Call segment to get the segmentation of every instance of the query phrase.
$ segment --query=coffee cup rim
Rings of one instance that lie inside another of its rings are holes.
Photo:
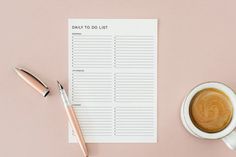
[[[190,130],[198,136],[202,138],[209,139],[219,139],[224,137],[231,133],[235,128],[236,126],[236,96],[234,91],[229,87],[223,83],[219,82],[215,82],[211,81],[213,82],[205,82],[200,84],[196,86],[189,92],[184,101],[183,105],[183,115],[186,123]],[[229,97],[232,104],[233,109],[233,113],[232,118],[230,122],[226,128],[221,131],[214,133],[208,133],[201,130],[196,127],[193,123],[191,119],[189,111],[190,103],[195,94],[204,89],[208,89],[206,88],[212,88],[217,89],[223,92]]]

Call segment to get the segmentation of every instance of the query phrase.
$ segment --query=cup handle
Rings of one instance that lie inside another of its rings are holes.
[[[223,138],[224,143],[231,149],[234,150],[236,149],[236,132],[234,131],[230,133],[230,134]]]

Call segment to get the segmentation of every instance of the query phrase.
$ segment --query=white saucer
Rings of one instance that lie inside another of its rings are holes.
[[[184,100],[181,107],[181,113],[180,114],[182,123],[186,130],[190,133],[196,137],[200,138],[202,137],[200,137],[194,133],[192,131],[187,125],[185,121],[184,114],[183,115],[184,104],[185,100]]]

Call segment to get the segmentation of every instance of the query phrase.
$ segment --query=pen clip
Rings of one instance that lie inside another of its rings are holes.
[[[20,70],[26,73],[32,77],[36,80],[46,88],[48,88],[48,86],[42,81],[40,79],[29,72],[21,68],[19,68]]]

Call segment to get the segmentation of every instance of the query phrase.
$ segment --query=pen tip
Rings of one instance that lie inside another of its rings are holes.
[[[59,90],[63,89],[63,86],[61,85],[59,81],[57,81],[57,83]]]
[[[14,70],[17,74],[20,70],[21,72],[21,68],[15,67]]]

